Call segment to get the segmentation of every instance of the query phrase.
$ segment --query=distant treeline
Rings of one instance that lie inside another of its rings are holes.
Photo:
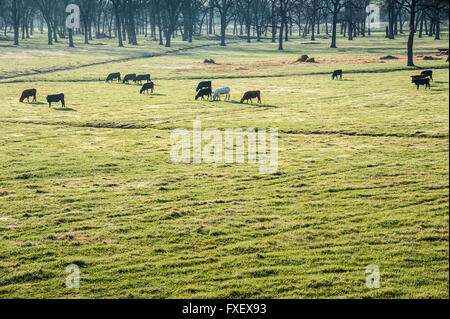
[[[222,45],[226,45],[226,32],[245,38],[249,43],[254,39],[270,38],[273,43],[278,42],[279,49],[283,50],[283,42],[288,41],[296,32],[300,36],[307,37],[314,41],[317,34],[323,33],[330,36],[332,49],[337,46],[336,41],[338,33],[352,41],[354,37],[370,35],[371,30],[366,21],[368,14],[367,8],[369,4],[376,4],[380,9],[381,18],[387,22],[386,37],[393,39],[407,27],[409,32],[418,32],[420,38],[425,34],[439,39],[442,25],[448,23],[448,0],[380,0],[376,1],[364,0],[0,0],[0,25],[6,37],[8,30],[14,31],[14,44],[19,46],[19,39],[29,39],[37,29],[41,32],[48,32],[48,45],[67,39],[70,46],[74,46],[73,36],[83,34],[86,45],[94,37],[99,38],[105,37],[117,39],[119,46],[139,44],[137,35],[142,35],[170,48],[172,38],[176,35],[180,35],[184,41],[192,42],[197,37],[204,35],[217,35]],[[80,10],[80,28],[68,29],[66,25],[66,7],[70,4],[77,4]]]

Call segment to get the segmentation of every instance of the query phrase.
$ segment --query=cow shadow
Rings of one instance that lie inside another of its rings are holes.
[[[245,105],[257,107],[268,108],[279,108],[278,106],[266,104],[252,103],[245,103],[247,102],[242,103],[239,101],[235,101],[233,100],[229,102],[229,103],[241,105]]]

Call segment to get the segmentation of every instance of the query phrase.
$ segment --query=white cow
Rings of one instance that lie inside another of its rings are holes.
[[[231,94],[230,95],[231,90],[230,87],[222,87],[224,88],[220,88],[215,91],[213,99],[214,101],[219,100],[220,102],[221,98],[221,95],[226,94],[225,101],[230,100]]]

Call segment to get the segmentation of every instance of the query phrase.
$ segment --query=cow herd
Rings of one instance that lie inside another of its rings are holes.
[[[197,85],[195,100],[201,99],[205,100],[220,101],[222,96],[225,95],[225,101],[230,101],[231,95],[231,87],[224,87],[216,89],[213,95],[212,85],[212,81],[202,81]],[[111,73],[106,77],[106,82],[112,82],[117,80],[120,84],[121,80],[123,84],[128,83],[132,81],[137,84],[141,84],[146,81],[140,90],[140,94],[154,92],[155,86],[151,79],[150,74],[144,74],[140,75],[134,74],[127,74],[122,81],[121,73]],[[430,80],[433,81],[433,70],[425,70],[419,75],[411,76],[412,83],[416,85],[418,90],[421,86],[425,86],[425,89],[431,89]],[[261,90],[246,91],[239,103],[249,102],[253,103],[253,99],[257,99],[257,102],[261,104]],[[33,102],[36,102],[37,90],[35,89],[28,89],[23,91],[19,100],[22,104],[26,98],[28,103],[31,97]],[[50,109],[52,104],[53,103],[61,102],[62,107],[65,107],[65,97],[63,93],[48,96],[46,99]],[[332,74],[332,79],[343,79],[343,70],[335,70]]]
[[[22,104],[26,98],[28,103],[31,97],[32,98],[32,102],[36,102],[37,100],[37,90],[35,89],[28,89],[23,91],[19,100]],[[61,102],[62,107],[65,107],[65,97],[63,93],[59,93],[61,94],[52,95],[48,95],[46,99],[50,108],[52,103]]]

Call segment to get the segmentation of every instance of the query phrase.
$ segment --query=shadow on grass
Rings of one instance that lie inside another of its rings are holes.
[[[355,80],[344,78],[346,79],[339,80],[341,79],[337,80],[333,80],[331,81],[340,82],[354,82]]]
[[[71,108],[66,108],[68,107],[64,108],[61,107],[57,108],[51,108],[56,111],[72,112],[78,112],[75,109]]]

